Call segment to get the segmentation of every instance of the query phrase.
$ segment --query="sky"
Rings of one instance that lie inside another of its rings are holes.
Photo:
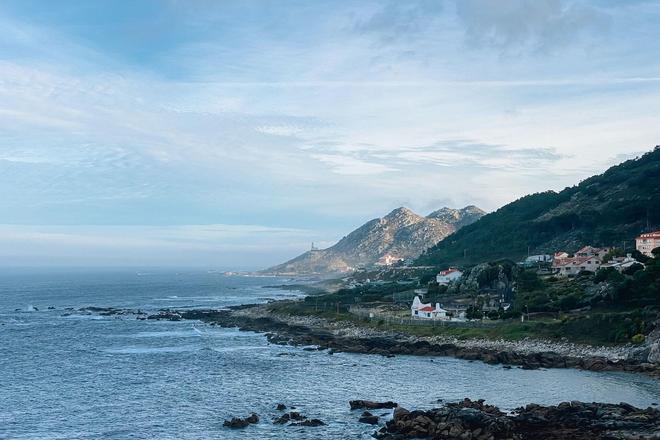
[[[444,206],[457,207],[473,204],[490,211],[529,193],[563,188],[660,145],[660,1],[468,0],[371,1],[367,0],[209,0],[61,1],[5,0],[0,3],[0,265],[193,266],[254,269],[277,263],[307,250],[312,242],[327,247],[364,222],[404,205],[423,215]]]

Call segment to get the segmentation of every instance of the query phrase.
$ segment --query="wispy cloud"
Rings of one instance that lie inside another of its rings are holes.
[[[564,2],[556,0],[517,0],[502,2],[496,2],[489,0],[461,0],[456,2],[457,16],[465,26],[466,39],[470,44],[494,48],[518,53],[522,51],[547,51],[571,44],[582,43],[581,38],[601,39],[608,30],[610,15],[595,6],[579,2]]]

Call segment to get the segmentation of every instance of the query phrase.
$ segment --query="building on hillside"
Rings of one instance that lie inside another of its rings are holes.
[[[436,277],[436,282],[441,285],[446,285],[453,281],[457,280],[462,277],[463,273],[456,268],[451,268],[439,272]]]
[[[627,256],[623,257],[615,257],[611,260],[601,265],[601,268],[608,268],[610,267],[615,269],[620,272],[622,272],[627,269],[636,264],[644,265],[633,258],[632,258],[631,254],[627,254]]]
[[[603,248],[598,248],[590,246],[586,246],[576,252],[575,255],[577,257],[596,257],[602,260],[602,258],[612,249],[607,247]]]
[[[375,264],[378,266],[390,266],[399,262],[403,260],[402,258],[390,255],[391,254],[386,254],[379,258],[379,259]]]
[[[597,248],[589,246],[585,246],[574,254],[574,256],[570,256],[564,252],[555,253],[552,267],[555,272],[562,276],[573,276],[578,274],[582,271],[595,272],[602,266],[602,258],[611,250],[608,248]]]
[[[636,238],[636,249],[643,254],[650,257],[653,257],[652,251],[656,248],[660,247],[660,231],[651,232],[642,234]]]
[[[529,256],[524,260],[522,261],[521,265],[525,267],[532,267],[540,265],[544,263],[551,263],[553,260],[553,256],[545,254],[540,255],[533,255]]]
[[[441,308],[439,303],[435,303],[435,308],[431,303],[425,304],[421,302],[419,296],[415,296],[413,303],[411,307],[411,314],[412,318],[429,319],[448,320],[447,310]]]

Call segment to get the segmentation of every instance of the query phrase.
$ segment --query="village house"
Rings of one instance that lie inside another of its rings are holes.
[[[379,258],[379,259],[375,264],[378,266],[390,266],[403,260],[402,258],[394,256],[389,254],[386,254]]]
[[[660,247],[660,231],[653,231],[655,232],[646,233],[642,234],[636,238],[636,249],[643,254],[650,257],[653,257],[652,251],[656,248]]]
[[[425,304],[421,302],[419,296],[415,296],[413,303],[411,307],[411,315],[413,318],[428,319],[449,320],[449,317],[446,310],[441,308],[439,303],[435,303],[435,308],[431,303]]]
[[[582,271],[595,272],[602,266],[602,258],[611,250],[608,248],[597,248],[590,246],[586,246],[575,253],[573,257],[564,252],[555,253],[552,267],[555,272],[562,276],[573,276],[578,274]]]
[[[539,255],[531,255],[525,258],[519,265],[529,268],[529,267],[533,267],[541,265],[545,263],[551,263],[553,260],[553,256],[545,254]]]
[[[436,282],[441,285],[446,285],[455,280],[460,279],[463,274],[459,269],[449,267],[449,269],[439,272],[436,277]]]
[[[624,257],[615,257],[607,263],[602,264],[600,268],[608,268],[610,267],[615,269],[620,272],[623,272],[624,270],[629,268],[635,264],[642,264],[633,258],[631,254],[628,254]]]

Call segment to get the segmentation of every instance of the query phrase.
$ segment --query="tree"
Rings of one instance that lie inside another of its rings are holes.
[[[624,251],[620,248],[614,248],[604,255],[602,260],[604,264],[610,261],[614,258],[617,257],[621,257],[625,256],[625,255]]]
[[[644,254],[643,254],[638,250],[634,250],[631,254],[632,257],[639,262],[646,264],[649,260],[650,262],[651,258]]]
[[[528,292],[540,289],[543,287],[543,282],[535,271],[523,271],[518,275],[517,284],[519,291]]]

